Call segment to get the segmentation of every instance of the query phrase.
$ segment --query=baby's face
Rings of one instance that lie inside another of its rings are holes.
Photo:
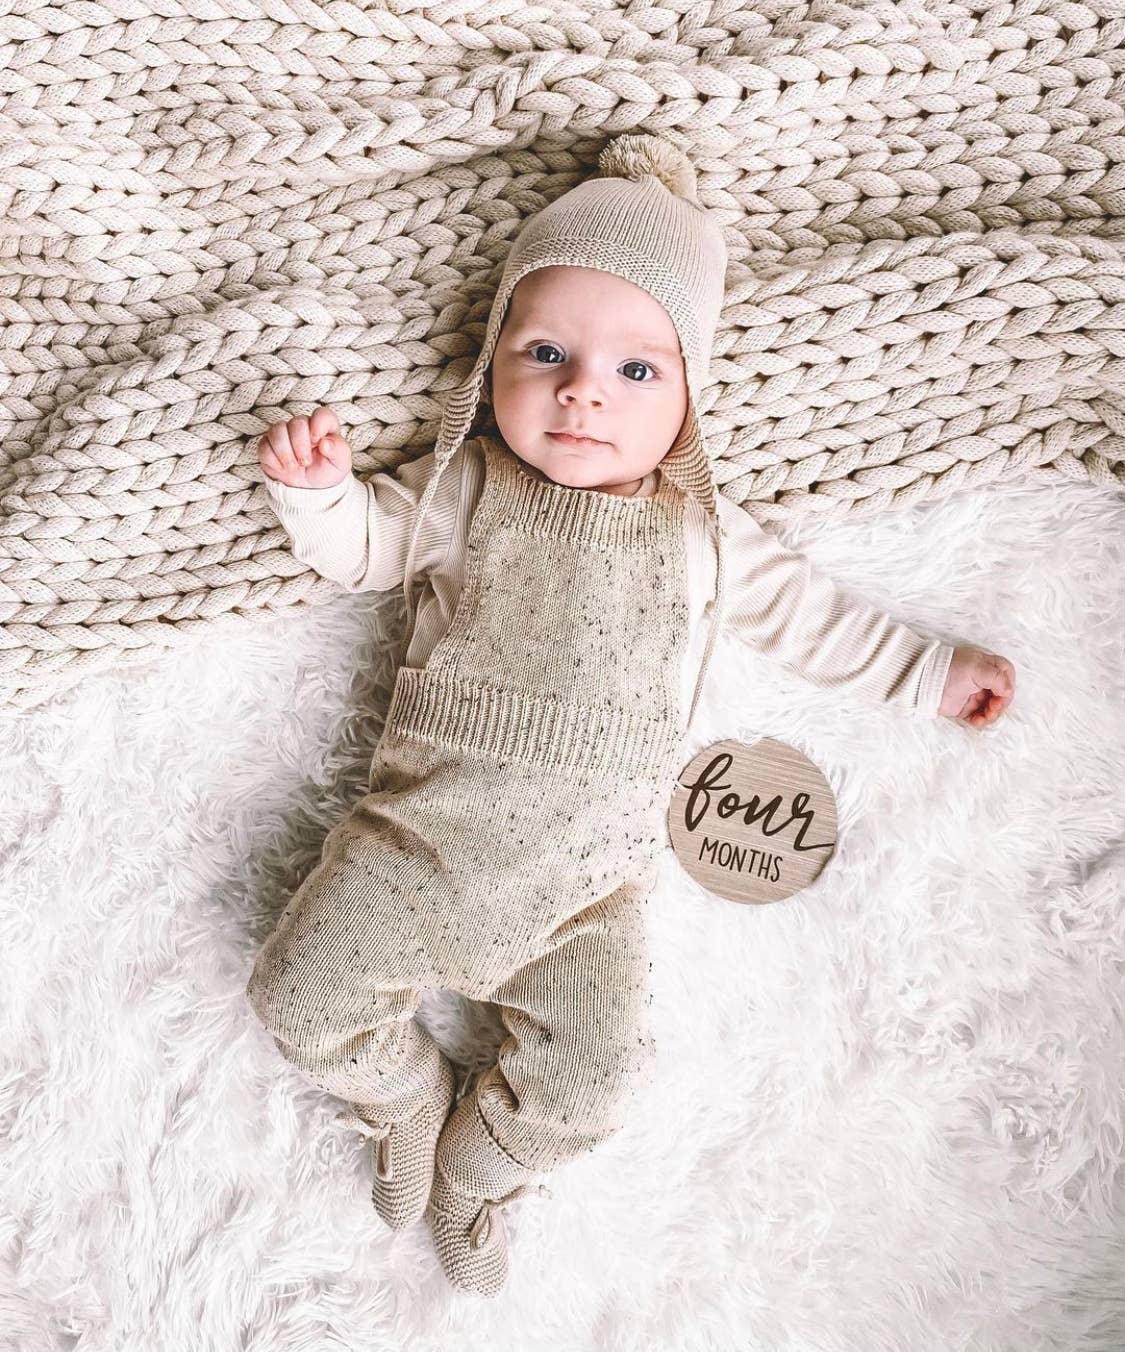
[[[689,408],[689,393],[677,333],[669,314],[647,291],[616,275],[582,267],[552,266],[529,273],[514,288],[489,369],[493,410],[500,433],[513,452],[558,483],[578,488],[609,489],[638,482],[664,458],[680,431]],[[581,444],[551,434],[578,427],[598,444]]]

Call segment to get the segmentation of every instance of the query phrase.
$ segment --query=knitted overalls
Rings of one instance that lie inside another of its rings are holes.
[[[645,906],[686,727],[680,704],[681,669],[688,632],[683,492],[664,475],[651,498],[630,498],[536,480],[501,442],[486,442],[486,481],[469,529],[463,588],[449,628],[423,667],[400,667],[366,794],[325,839],[321,860],[292,898],[258,957],[247,994],[284,1054],[316,1084],[387,1120],[415,1112],[427,1090],[432,1038],[413,1015],[422,988],[444,988],[496,1003],[509,1034],[498,1057],[445,1125],[462,1139],[454,1158],[465,1192],[492,1198],[592,1146],[621,1125],[653,1047],[646,1026]]]

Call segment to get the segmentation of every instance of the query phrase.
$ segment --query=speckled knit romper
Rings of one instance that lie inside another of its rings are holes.
[[[465,1192],[493,1197],[591,1147],[620,1125],[649,1057],[645,907],[685,731],[679,687],[688,626],[683,492],[664,475],[649,498],[629,498],[535,479],[502,443],[490,442],[483,492],[470,524],[463,589],[449,628],[423,667],[400,667],[367,793],[326,839],[321,861],[294,895],[258,958],[249,993],[285,1055],[322,1087],[389,1121],[414,1112],[425,1094],[430,1034],[412,1015],[422,988],[445,988],[497,1003],[511,1036],[446,1127],[465,1138],[453,1157]]]

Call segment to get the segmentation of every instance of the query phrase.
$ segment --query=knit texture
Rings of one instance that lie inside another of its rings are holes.
[[[401,668],[365,795],[327,837],[320,863],[299,887],[258,956],[246,992],[283,1054],[316,1083],[360,1105],[367,1121],[402,1121],[424,1101],[434,1068],[429,1036],[413,1017],[422,988],[450,989],[498,1004],[512,1037],[444,1124],[434,1153],[448,1197],[435,1236],[451,1279],[492,1286],[503,1278],[497,1253],[483,1261],[470,1241],[475,1215],[529,1182],[532,1175],[590,1149],[620,1126],[651,1061],[644,910],[655,873],[664,802],[678,767],[685,726],[676,679],[686,633],[683,492],[668,481],[650,498],[626,498],[534,480],[509,451],[489,447],[485,489],[470,532],[466,582],[453,624],[422,669]],[[500,685],[519,704],[514,719],[475,717]],[[631,741],[631,757],[605,757],[604,743],[616,734]],[[534,581],[535,606],[526,603],[527,578]],[[533,708],[558,714],[536,719]]]
[[[781,3],[701,10],[582,0],[560,11],[512,6],[502,14],[459,0],[443,7],[439,25],[423,10],[352,5],[289,13],[263,4],[169,6],[146,16],[114,5],[16,1],[4,68],[0,373],[0,696],[26,706],[87,674],[147,661],[217,625],[231,628],[339,594],[334,584],[292,558],[263,486],[254,445],[270,423],[329,404],[339,410],[362,477],[432,450],[444,401],[472,369],[508,252],[526,217],[588,179],[607,140],[624,133],[656,132],[688,150],[698,171],[698,199],[720,224],[731,261],[700,415],[720,490],[765,526],[811,512],[865,514],[1022,477],[1084,480],[1118,490],[1125,476],[1119,311],[1125,292],[1123,21],[1117,6],[1069,3]]]
[[[429,1044],[433,1055],[430,1092],[422,1108],[410,1117],[396,1121],[381,1119],[381,1105],[358,1105],[337,1115],[339,1120],[369,1138],[372,1145],[372,1202],[381,1219],[392,1229],[405,1229],[422,1217],[428,1202],[433,1180],[435,1148],[439,1133],[453,1106],[457,1076],[450,1061],[431,1039]]]
[[[508,1277],[508,1240],[500,1215],[516,1200],[529,1195],[550,1195],[550,1190],[540,1185],[523,1184],[500,1199],[483,1199],[460,1193],[450,1185],[443,1172],[435,1168],[435,1180],[426,1213],[435,1247],[443,1269],[453,1285],[469,1293],[491,1296],[498,1294]]]
[[[387,719],[403,736],[444,740],[506,760],[515,757],[545,766],[612,771],[627,767],[642,775],[658,775],[673,762],[685,730],[679,704],[677,672],[688,632],[681,493],[665,480],[653,499],[632,499],[538,482],[519,469],[517,457],[487,442],[488,470],[502,481],[504,491],[486,495],[473,518],[459,615],[422,670],[401,666]],[[553,638],[573,625],[581,632],[573,644]],[[463,616],[473,617],[472,642],[463,633]],[[659,611],[663,602],[670,606],[672,631]],[[530,632],[526,643],[515,636],[525,626]]]

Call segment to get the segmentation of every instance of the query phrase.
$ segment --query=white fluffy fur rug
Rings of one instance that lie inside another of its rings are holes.
[[[837,795],[841,838],[833,861],[805,894],[771,907],[735,906],[697,888],[666,851],[650,911],[659,1082],[628,1129],[546,1180],[555,1196],[516,1202],[506,1217],[513,1252],[509,1285],[495,1300],[462,1296],[445,1284],[424,1223],[393,1236],[369,1204],[370,1157],[362,1137],[334,1122],[340,1105],[290,1069],[243,1000],[252,958],[331,827],[360,793],[391,688],[401,613],[397,596],[357,595],[209,637],[148,669],[95,678],[36,711],[2,711],[2,1078],[0,1082],[0,1334],[5,1352],[429,1349],[800,1352],[1115,1350],[1125,1347],[1125,1018],[1121,991],[1125,959],[1125,501],[1088,485],[1013,485],[968,492],[861,522],[815,522],[781,532],[836,578],[921,629],[1004,653],[1017,667],[1016,701],[989,732],[831,696],[730,638],[719,647],[691,751],[727,736],[791,741],[821,766]],[[495,1050],[502,1031],[487,1008],[432,996],[423,1015],[455,1056]]]

